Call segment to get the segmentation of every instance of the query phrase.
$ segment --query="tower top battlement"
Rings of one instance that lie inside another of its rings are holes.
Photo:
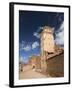
[[[42,26],[42,31],[39,33],[48,33],[53,34],[54,32],[53,28],[52,28],[49,26],[44,26],[43,28]]]

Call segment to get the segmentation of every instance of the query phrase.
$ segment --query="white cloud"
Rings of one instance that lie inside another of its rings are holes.
[[[42,25],[41,27],[40,25],[39,30],[43,29]]]
[[[56,33],[56,39],[55,40],[56,44],[60,45],[64,45],[64,22],[62,22],[62,23],[59,29],[58,28],[58,33]]]
[[[25,47],[25,41],[22,41],[19,45],[19,49],[20,51],[24,49],[22,48]]]
[[[39,44],[36,40],[32,45],[32,49],[34,49],[38,47],[39,45]]]
[[[31,49],[31,46],[29,45],[25,45],[27,46],[23,47],[23,50],[28,51],[32,50]]]
[[[39,43],[36,41],[31,44],[30,43],[28,44],[23,44],[23,42],[20,46],[20,50],[22,50],[26,51],[26,52],[36,48],[39,46]]]
[[[56,40],[55,40],[57,44],[63,45],[64,43],[64,35],[63,37],[64,33],[65,32],[61,32],[56,36]]]
[[[31,50],[31,45],[30,44],[26,44],[25,40],[24,42],[23,40],[20,44],[20,49],[18,50],[22,51],[20,50],[29,51]]]
[[[26,57],[22,57],[21,55],[20,60],[20,62],[23,63],[28,63],[28,59]]]
[[[19,60],[22,64],[24,61],[24,57],[20,57],[20,60]]]
[[[40,35],[36,32],[34,32],[33,35],[38,38],[40,38]]]
[[[23,57],[20,57],[21,62],[23,59]]]
[[[60,30],[64,30],[64,23],[63,21],[60,27]]]
[[[39,26],[36,32],[33,33],[33,36],[37,37],[35,38],[40,38],[40,34],[38,33],[44,28],[41,26]]]

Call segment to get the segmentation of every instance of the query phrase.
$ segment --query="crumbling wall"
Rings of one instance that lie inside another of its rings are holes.
[[[63,77],[64,75],[64,53],[59,54],[61,55],[57,55],[48,59],[47,61],[46,59],[47,65],[47,71],[46,69],[47,74],[51,76],[52,77]]]

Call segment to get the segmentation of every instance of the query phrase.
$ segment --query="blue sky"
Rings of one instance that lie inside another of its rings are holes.
[[[47,25],[52,27],[54,30],[54,35],[55,43],[61,46],[64,46],[64,13],[54,12],[46,12],[30,11],[19,11],[19,54],[20,60],[24,62],[25,63],[27,63],[29,59],[29,57],[31,57],[33,55],[39,55],[40,53],[40,37],[39,32],[43,26]]]

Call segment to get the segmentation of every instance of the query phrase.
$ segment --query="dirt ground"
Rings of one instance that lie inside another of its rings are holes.
[[[35,69],[32,69],[31,66],[27,65],[28,66],[25,66],[22,72],[19,72],[19,79],[31,79],[42,78],[46,78],[48,77],[39,72],[36,72]]]

